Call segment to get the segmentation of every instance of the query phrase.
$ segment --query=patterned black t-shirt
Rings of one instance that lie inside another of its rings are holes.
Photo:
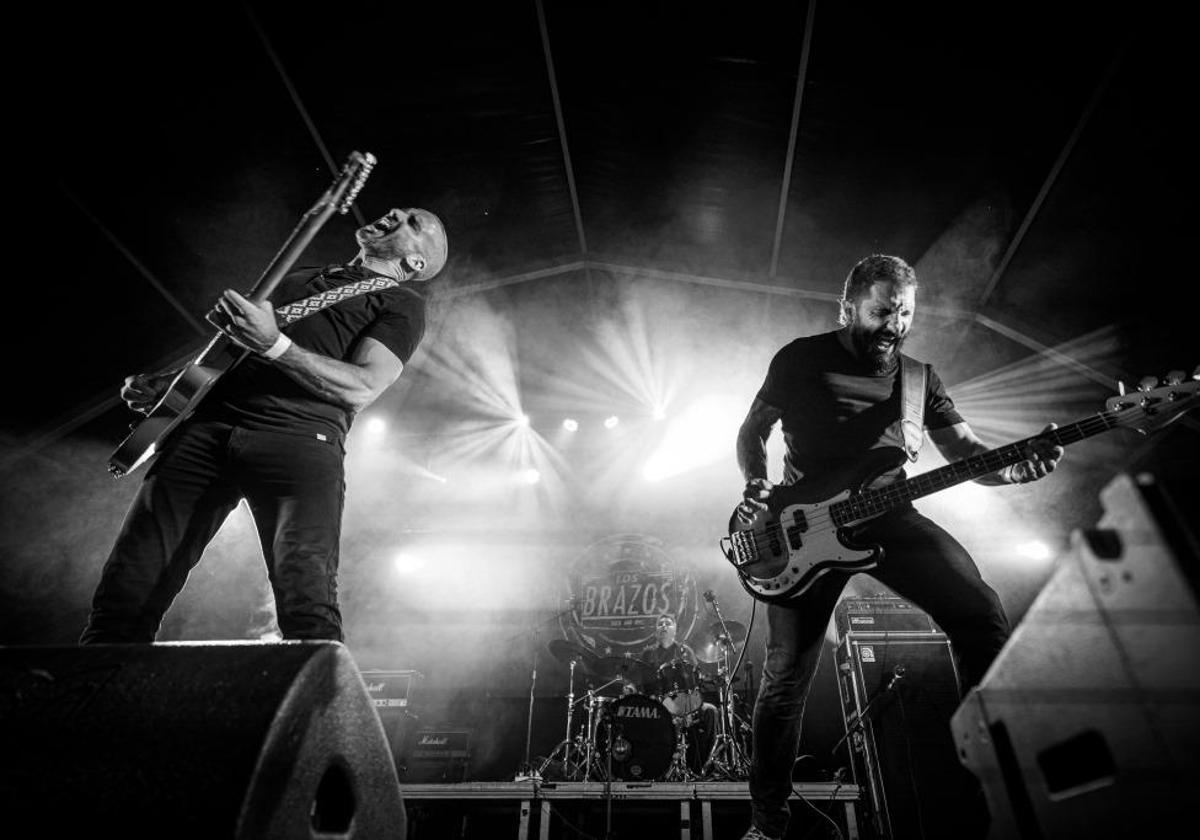
[[[269,362],[251,354],[221,378],[199,406],[196,416],[219,419],[252,429],[314,435],[329,441],[343,441],[353,419],[348,409],[319,398]],[[369,337],[384,343],[402,362],[407,363],[421,340],[425,327],[425,300],[408,282],[397,287],[367,293],[339,302],[287,326],[282,331],[304,349],[343,361],[351,359],[364,338]],[[275,289],[270,299],[276,307],[346,283],[379,275],[361,266],[306,267],[288,274]]]

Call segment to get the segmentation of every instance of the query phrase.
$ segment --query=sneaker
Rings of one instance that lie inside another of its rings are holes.
[[[782,839],[765,833],[755,826],[752,825],[742,837],[741,840],[782,840]]]

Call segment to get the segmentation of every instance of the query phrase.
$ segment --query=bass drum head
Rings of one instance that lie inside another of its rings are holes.
[[[613,779],[627,781],[658,780],[665,776],[671,765],[676,746],[676,730],[670,713],[662,703],[652,697],[639,694],[632,694],[613,701],[603,712],[597,736],[601,767],[609,768],[611,739],[611,775]]]

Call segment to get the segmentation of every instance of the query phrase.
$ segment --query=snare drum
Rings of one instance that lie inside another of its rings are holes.
[[[660,666],[656,676],[657,697],[673,716],[685,716],[699,710],[702,704],[702,698],[699,686],[700,681],[697,666],[680,659],[675,659]]]
[[[677,735],[671,714],[657,699],[641,694],[632,694],[613,700],[602,711],[597,743],[601,766],[609,767],[609,745],[611,739],[611,772],[614,779],[626,781],[660,780],[668,772],[674,755]]]

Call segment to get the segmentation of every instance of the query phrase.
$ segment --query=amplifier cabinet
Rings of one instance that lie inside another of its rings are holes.
[[[880,595],[860,598],[843,598],[837,605],[834,615],[835,628],[838,638],[854,633],[862,635],[871,634],[918,634],[941,633],[940,629],[926,613],[907,601],[893,596]]]
[[[361,674],[373,704],[378,709],[401,709],[409,706],[414,680],[421,675],[413,670],[363,670]]]
[[[463,782],[467,777],[468,766],[471,759],[473,728],[448,726],[444,727],[422,727],[414,731],[398,761],[400,781],[411,783],[436,783]]]
[[[416,687],[422,675],[414,670],[362,670],[361,675],[376,713],[382,723],[397,773],[403,776],[403,753],[411,732],[416,727],[418,719],[411,711]]]
[[[846,737],[837,750],[848,749],[854,780],[864,792],[864,828],[868,837],[884,840],[959,838],[971,835],[968,826],[981,816],[970,812],[971,804],[982,801],[973,778],[958,761],[950,721],[960,701],[960,686],[951,646],[945,634],[933,633],[895,638],[878,638],[851,633],[841,637],[836,649],[838,687],[846,728]],[[834,761],[844,760],[841,752]]]

